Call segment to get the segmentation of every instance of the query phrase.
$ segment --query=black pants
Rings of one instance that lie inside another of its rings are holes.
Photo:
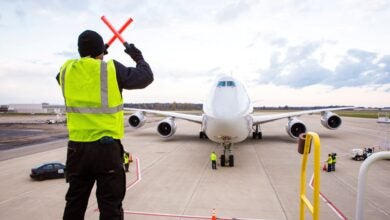
[[[214,159],[212,162],[212,169],[217,169],[216,166],[216,161]]]
[[[331,172],[332,170],[332,164],[330,163],[328,163],[327,172]]]
[[[119,140],[109,139],[86,143],[69,141],[68,146],[66,169],[66,176],[69,183],[68,191],[65,198],[66,202],[63,219],[66,220],[83,220],[88,203],[88,200],[95,181],[97,185],[96,194],[100,216],[100,220],[122,220],[123,216],[122,201],[124,198],[126,190],[126,185],[125,174],[123,168],[123,147]]]

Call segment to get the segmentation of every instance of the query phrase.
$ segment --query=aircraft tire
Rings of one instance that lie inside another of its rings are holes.
[[[205,132],[200,132],[199,134],[199,138],[202,139],[208,139],[208,138]]]
[[[255,139],[262,139],[262,132],[256,132],[258,133],[254,132],[252,134],[252,138]]]
[[[225,167],[225,161],[226,163],[225,159],[225,155],[221,155],[220,162],[221,162],[221,166],[224,167]]]
[[[229,158],[229,165],[230,167],[234,167],[234,155],[230,155]]]

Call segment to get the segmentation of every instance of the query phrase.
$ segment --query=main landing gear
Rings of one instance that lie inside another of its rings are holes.
[[[205,132],[201,131],[199,133],[199,138],[202,139],[208,139],[208,138]]]
[[[223,147],[224,147],[224,151],[220,158],[220,163],[222,167],[227,166],[233,167],[234,165],[234,156],[231,152],[231,148],[232,144],[230,143],[222,143]]]
[[[254,132],[253,130],[252,137],[254,139],[262,139],[262,133],[263,132],[259,131],[259,125],[255,125],[255,128],[253,128]]]

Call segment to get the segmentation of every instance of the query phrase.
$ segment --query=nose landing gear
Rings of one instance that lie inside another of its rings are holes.
[[[223,153],[220,158],[220,163],[222,167],[227,166],[233,167],[234,165],[234,156],[231,151],[231,148],[232,144],[230,143],[222,143],[224,149]]]

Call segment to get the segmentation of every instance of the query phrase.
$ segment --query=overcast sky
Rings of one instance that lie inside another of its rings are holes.
[[[176,0],[124,0],[120,1],[88,0],[24,0],[0,0],[0,47],[1,51],[0,68],[0,104],[48,102],[52,104],[63,104],[61,92],[54,78],[61,65],[68,59],[79,57],[77,50],[77,37],[83,30],[90,29],[99,32],[106,41],[113,35],[100,19],[103,14],[118,29],[130,16],[135,20],[122,35],[127,41],[135,44],[142,52],[154,71],[155,81],[146,89],[123,92],[124,102],[203,102],[215,77],[221,74],[232,75],[244,83],[255,106],[279,106],[348,105],[374,107],[390,106],[390,0],[326,0],[286,0],[282,1],[252,0],[200,0],[196,1]],[[104,60],[114,59],[128,66],[136,65],[123,51],[123,46],[116,40]]]

